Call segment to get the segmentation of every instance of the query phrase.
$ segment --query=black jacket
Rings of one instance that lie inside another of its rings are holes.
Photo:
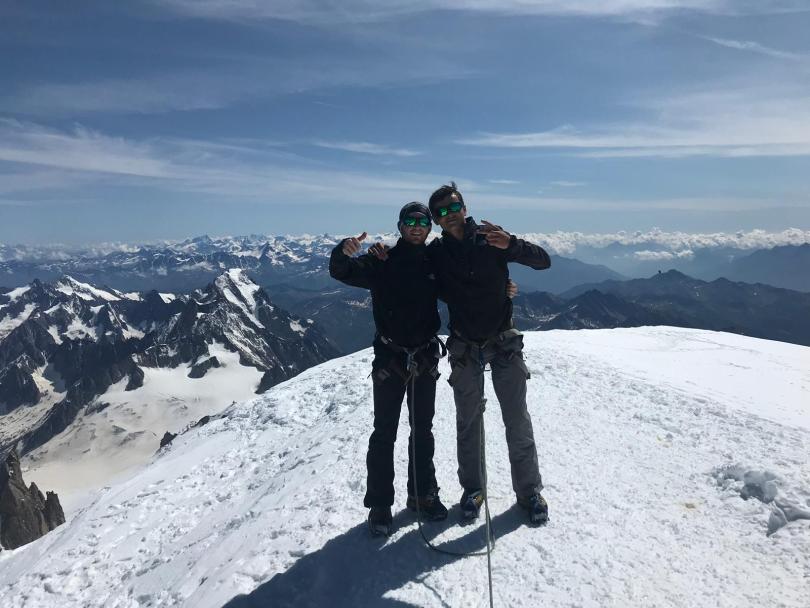
[[[415,246],[400,239],[395,246],[388,251],[388,259],[384,262],[369,253],[352,259],[342,252],[343,242],[339,243],[332,251],[329,268],[332,277],[348,285],[371,289],[373,312],[377,332],[401,346],[408,348],[423,345],[436,335],[441,324],[437,309],[437,283],[426,255],[426,245]]]
[[[512,236],[510,246],[504,250],[488,245],[481,235],[476,236],[478,227],[472,218],[467,218],[464,237],[461,241],[445,232],[428,246],[428,255],[440,284],[442,297],[448,304],[450,318],[449,329],[467,340],[482,342],[512,327],[512,303],[506,294],[506,286],[509,276],[507,262],[516,262],[538,270],[550,268],[550,258],[546,251],[538,246]]]

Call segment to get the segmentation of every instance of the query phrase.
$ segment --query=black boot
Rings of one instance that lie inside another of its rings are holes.
[[[548,504],[539,492],[526,497],[518,497],[517,503],[528,512],[530,523],[537,525],[545,524],[548,520]]]
[[[374,506],[370,508],[368,519],[368,525],[372,536],[389,536],[391,532],[392,518],[391,508],[387,506],[383,507]]]
[[[477,518],[481,507],[484,501],[484,493],[480,490],[466,490],[464,491],[459,504],[461,512],[461,516],[463,520],[471,521]]]
[[[409,495],[406,502],[406,507],[412,511],[417,511],[417,505],[419,514],[429,521],[438,521],[446,519],[448,514],[448,510],[442,503],[438,494],[438,488],[434,488],[424,495],[418,498]]]

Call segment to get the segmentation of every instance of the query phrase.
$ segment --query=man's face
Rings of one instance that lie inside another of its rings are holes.
[[[447,214],[443,217],[435,211],[442,207],[447,207],[453,203],[460,203],[458,195],[454,193],[439,203],[434,206],[435,220],[443,230],[449,230],[456,226],[463,225],[466,217],[466,207],[462,205],[461,209],[456,212],[448,210]]]
[[[412,212],[405,217],[400,225],[400,231],[403,239],[407,242],[416,245],[420,245],[424,243],[430,231],[431,226],[428,220],[426,227],[419,224],[425,223],[424,219],[428,219],[424,214],[417,212]],[[415,225],[409,227],[406,222],[410,218],[416,220]]]

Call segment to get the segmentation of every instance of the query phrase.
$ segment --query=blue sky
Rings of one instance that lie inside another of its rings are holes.
[[[453,178],[463,190],[471,214],[500,223],[512,231],[683,230],[697,232],[810,227],[810,9],[805,1],[693,0],[440,0],[388,1],[133,0],[127,3],[15,1],[0,5],[0,239],[13,243],[153,240],[207,234],[358,232],[392,229],[398,208],[410,200],[426,200],[434,188]]]

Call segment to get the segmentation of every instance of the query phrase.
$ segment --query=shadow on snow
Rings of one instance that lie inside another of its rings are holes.
[[[234,597],[222,608],[270,608],[322,606],[354,608],[359,607],[400,608],[413,605],[396,599],[383,597],[386,593],[399,589],[409,582],[419,582],[425,575],[457,560],[465,558],[441,554],[426,547],[416,528],[393,542],[382,545],[383,540],[370,538],[365,522],[330,540],[320,549],[301,558],[285,572],[277,574],[249,594]],[[483,523],[461,537],[438,545],[442,549],[458,552],[476,552],[485,550],[485,533]],[[491,524],[497,540],[514,531],[525,523],[525,515],[514,505],[512,508],[494,517]],[[457,507],[452,509],[446,522],[423,524],[424,535],[431,541],[458,521]],[[403,510],[394,517],[395,528],[411,524],[414,516]],[[436,590],[422,582],[442,606],[450,606],[450,598],[442,598]],[[481,580],[486,581],[486,557],[470,557],[481,560]],[[497,559],[497,547],[492,558]]]

